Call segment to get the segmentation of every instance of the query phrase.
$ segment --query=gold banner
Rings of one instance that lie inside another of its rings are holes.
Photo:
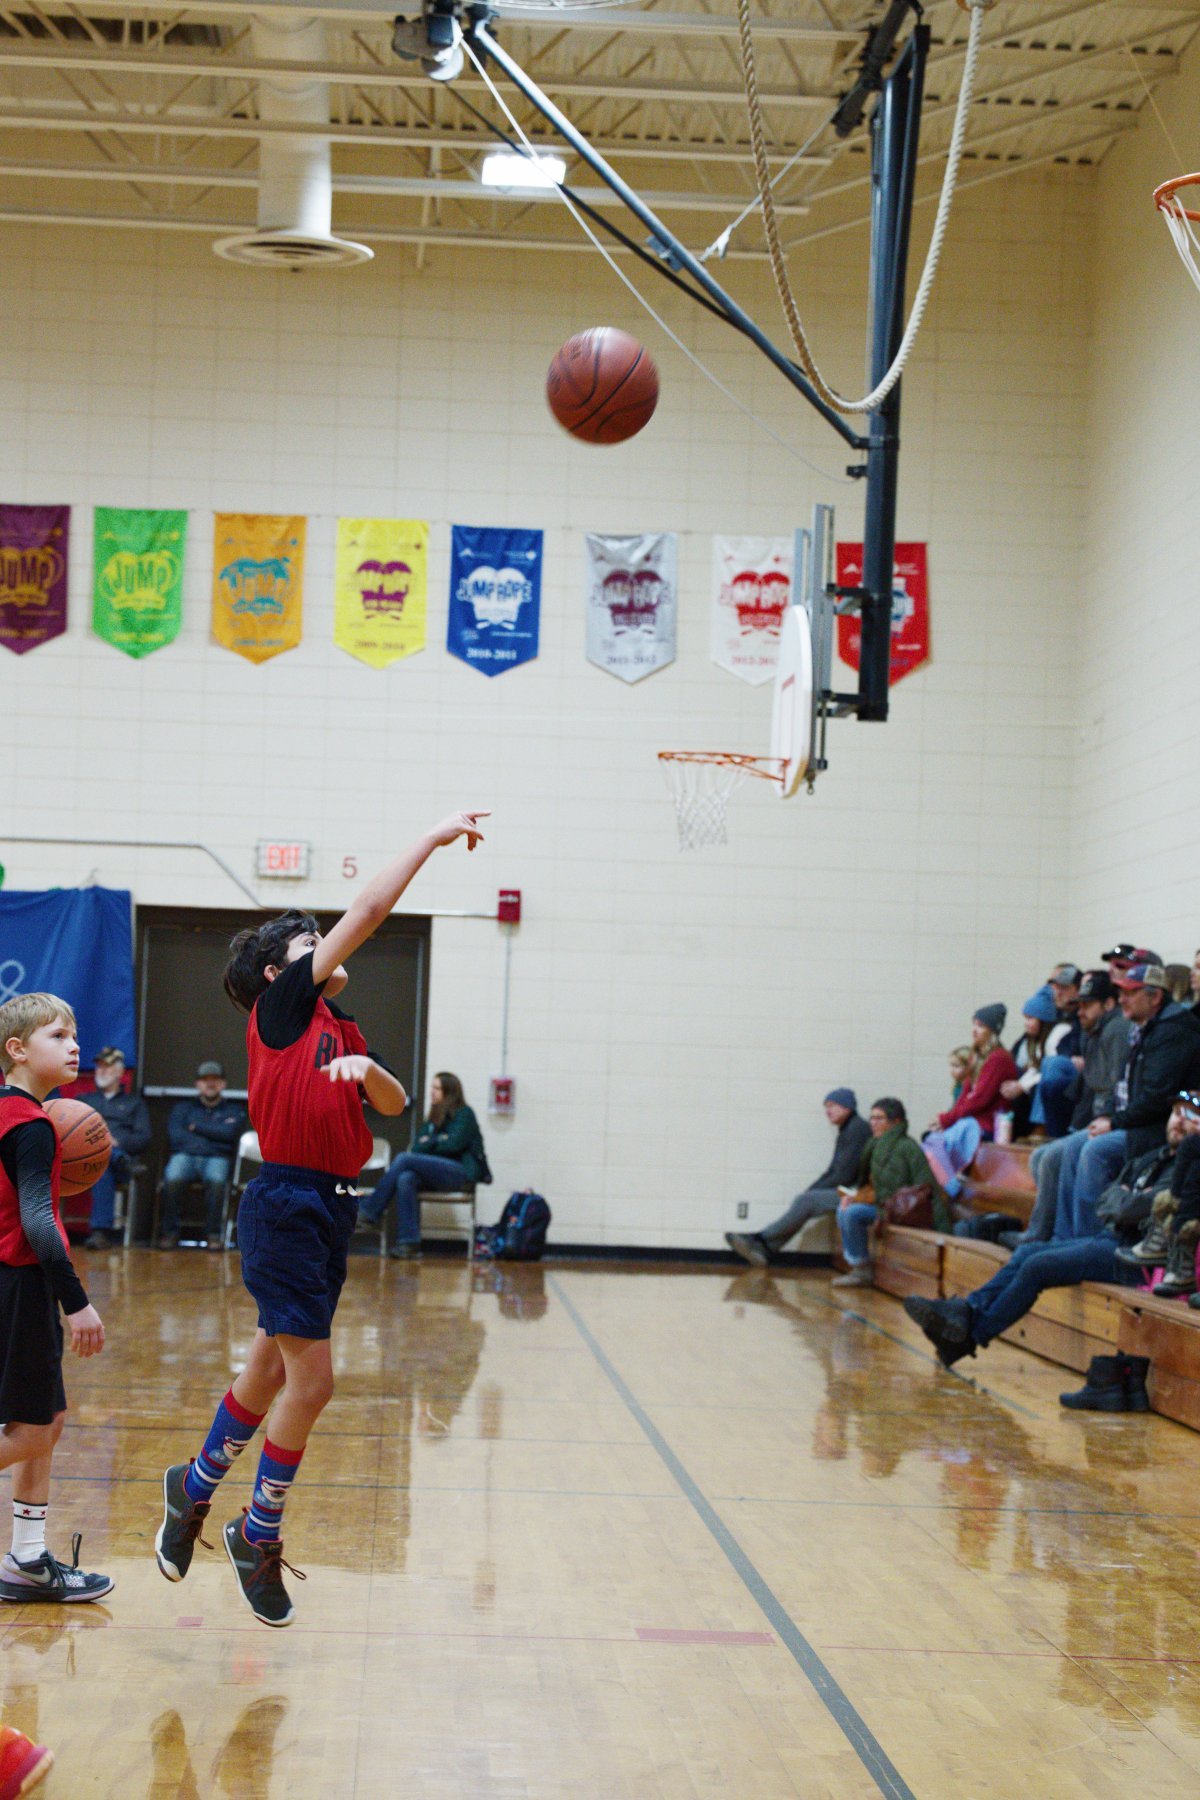
[[[250,514],[216,514],[214,534],[213,631],[216,642],[258,664],[297,646],[301,637],[305,518]]]
[[[426,643],[428,522],[416,520],[344,518],[338,521],[335,574],[334,641],[342,650],[378,669],[423,649]]]

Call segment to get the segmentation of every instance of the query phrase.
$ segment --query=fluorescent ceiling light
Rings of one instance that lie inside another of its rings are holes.
[[[566,162],[562,157],[551,154],[526,155],[518,152],[502,150],[488,153],[483,162],[481,172],[482,185],[489,187],[512,190],[538,190],[553,189],[561,182],[566,172]]]

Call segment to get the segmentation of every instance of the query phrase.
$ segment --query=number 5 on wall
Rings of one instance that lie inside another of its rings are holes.
[[[344,879],[356,879],[358,875],[358,861],[355,855],[347,855],[343,857],[342,868],[342,874]]]

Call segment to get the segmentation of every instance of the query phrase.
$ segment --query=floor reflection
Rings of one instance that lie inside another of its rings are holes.
[[[152,1722],[149,1738],[153,1761],[146,1800],[201,1800],[201,1795],[224,1795],[236,1800],[268,1800],[277,1747],[276,1738],[290,1707],[287,1700],[279,1696],[262,1696],[244,1708],[207,1766],[207,1778],[202,1788],[198,1781],[183,1719],[176,1709],[166,1709]]]
[[[1148,1715],[1169,1708],[1190,1734],[1200,1734],[1200,1598],[1193,1522],[1154,1515],[1154,1452],[1175,1428],[1149,1415],[1072,1414],[1028,1424],[1015,1407],[977,1383],[931,1366],[926,1371],[902,1348],[796,1282],[755,1270],[732,1279],[725,1301],[775,1312],[823,1372],[824,1390],[813,1416],[811,1454],[827,1462],[857,1458],[862,1474],[886,1483],[909,1461],[936,1467],[939,1500],[949,1511],[948,1556],[993,1581],[1029,1585],[1033,1597],[1051,1580],[1062,1598],[1061,1626],[1045,1627],[1045,1604],[1030,1608],[1030,1626],[1063,1653],[1054,1665],[1056,1697],[1134,1726]],[[1127,1669],[1138,1668],[1137,1705],[1124,1691]],[[1021,1587],[1012,1588],[1014,1609],[1021,1615]],[[1068,1371],[1054,1371],[1071,1387],[1076,1380]]]

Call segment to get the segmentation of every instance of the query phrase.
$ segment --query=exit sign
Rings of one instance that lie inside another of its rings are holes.
[[[259,878],[307,879],[310,871],[311,845],[305,841],[291,841],[260,840],[256,846],[255,872]]]

